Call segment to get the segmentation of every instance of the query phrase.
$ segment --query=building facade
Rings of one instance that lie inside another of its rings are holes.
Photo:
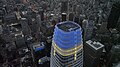
[[[77,24],[74,22],[68,21],[64,21],[66,22],[62,22],[56,25],[55,28],[54,32],[52,45],[51,50],[51,56],[50,67],[83,67],[83,49],[82,34],[81,27]]]

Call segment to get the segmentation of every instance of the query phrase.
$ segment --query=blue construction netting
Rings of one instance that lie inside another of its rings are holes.
[[[35,50],[35,52],[40,51],[44,49],[44,47],[37,47]]]
[[[56,45],[62,49],[70,49],[75,47],[76,46],[80,45],[82,41],[82,34],[81,27],[77,24],[75,22],[65,21],[66,22],[61,22],[56,25],[55,28],[54,33],[53,40],[56,44]]]

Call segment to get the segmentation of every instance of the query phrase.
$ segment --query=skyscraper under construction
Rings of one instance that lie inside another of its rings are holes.
[[[56,25],[55,28],[54,32],[52,45],[51,50],[51,59],[50,66],[53,67],[83,67],[83,49],[82,34],[81,27],[77,24],[74,22],[68,21],[64,21],[66,22],[61,22]]]

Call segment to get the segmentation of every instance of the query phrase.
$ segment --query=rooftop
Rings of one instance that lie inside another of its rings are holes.
[[[68,21],[60,23],[56,26],[59,26],[57,27],[66,32],[74,31],[78,29],[79,28],[80,28],[78,24],[77,26],[77,24],[70,21]]]

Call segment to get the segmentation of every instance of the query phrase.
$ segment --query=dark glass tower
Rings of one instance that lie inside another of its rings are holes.
[[[75,22],[65,21],[66,22],[62,22],[56,25],[55,27],[53,39],[51,50],[51,59],[50,66],[53,67],[83,67],[83,47],[82,38],[82,34],[81,27],[77,24]]]
[[[110,28],[115,28],[116,27],[120,16],[120,1],[118,0],[119,1],[118,3],[117,0],[115,0],[116,2],[112,5],[111,11],[109,17],[108,18],[108,22],[107,26],[108,30]]]

